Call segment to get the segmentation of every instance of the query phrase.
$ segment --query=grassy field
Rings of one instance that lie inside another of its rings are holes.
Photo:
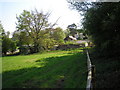
[[[24,88],[84,88],[86,87],[87,73],[82,73],[85,72],[87,70],[86,61],[86,55],[84,55],[80,49],[75,49],[77,50],[61,51],[56,51],[48,52],[40,54],[40,53],[30,55],[12,56],[3,57],[2,60],[3,68],[2,66],[3,72],[2,70],[3,78],[3,88],[17,88],[15,87]]]

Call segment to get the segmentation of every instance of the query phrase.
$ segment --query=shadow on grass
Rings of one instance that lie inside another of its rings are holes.
[[[19,70],[3,72],[2,81],[3,79],[3,88],[67,88],[65,87],[73,88],[77,87],[81,88],[85,88],[86,84],[86,79],[87,75],[82,75],[83,72],[87,70],[86,63],[86,59],[84,54],[82,53],[74,53],[76,54],[66,56],[52,57],[41,60],[36,60],[36,65],[35,67],[20,69]]]

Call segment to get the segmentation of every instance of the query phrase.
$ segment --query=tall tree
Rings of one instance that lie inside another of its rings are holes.
[[[120,14],[119,16],[120,12],[119,13],[120,9],[120,3],[118,2],[110,2],[106,3],[104,2],[100,2],[85,4],[81,4],[80,2],[76,2],[77,4],[74,3],[74,5],[76,8],[76,9],[80,11],[81,10],[85,12],[84,13],[83,25],[85,30],[86,29],[87,30],[89,35],[91,35],[95,45],[96,45],[96,49],[100,56],[101,55],[107,57],[115,57],[119,56],[120,50],[117,48],[120,47]],[[85,8],[82,8],[83,5],[88,8],[84,11],[84,9]],[[90,6],[88,7],[88,5],[92,5]]]
[[[0,50],[1,50],[2,42],[2,37],[4,33],[4,31],[3,27],[1,23],[1,20],[0,22]],[[2,52],[3,51],[1,51],[1,52]]]
[[[70,35],[75,36],[73,35],[77,34],[77,27],[74,23],[70,25],[69,24],[67,28],[69,29],[70,33]]]
[[[16,42],[12,41],[11,37],[10,39],[9,36],[10,32],[8,31],[9,32],[5,32],[5,31],[0,21],[0,50],[1,50],[3,51],[0,51],[1,54],[5,55],[7,55],[5,54],[9,51],[14,52],[16,49]],[[2,48],[3,49],[1,49],[1,48]],[[3,53],[1,53],[1,52],[2,52]]]
[[[48,18],[50,14],[48,13],[44,14],[41,10],[41,12],[39,12],[35,9],[36,10],[29,12],[31,11],[28,11],[24,10],[22,14],[17,17],[18,23],[17,22],[17,27],[18,31],[25,31],[31,38],[32,40],[33,38],[34,51],[36,52],[40,51],[40,47],[39,49],[40,46],[39,39],[42,37],[40,33],[41,33],[41,31],[46,29],[47,28],[51,28],[56,24],[51,24],[48,22]]]

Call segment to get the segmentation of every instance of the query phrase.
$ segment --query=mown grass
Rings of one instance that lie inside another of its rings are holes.
[[[15,87],[24,88],[84,88],[86,87],[86,83],[87,73],[82,73],[85,72],[87,70],[86,61],[86,55],[83,54],[81,49],[75,49],[77,50],[61,51],[56,51],[48,52],[40,54],[40,53],[30,55],[16,56],[11,56],[3,57],[2,59],[3,68],[2,66],[3,72],[2,70],[3,78],[3,88],[17,88]]]

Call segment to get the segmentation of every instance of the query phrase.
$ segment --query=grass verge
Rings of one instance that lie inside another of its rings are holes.
[[[23,88],[84,88],[86,87],[86,83],[87,73],[85,74],[86,73],[82,73],[87,70],[86,61],[86,55],[84,55],[80,49],[75,49],[77,50],[61,51],[47,52],[42,54],[36,53],[38,54],[19,56],[11,56],[3,57],[2,64],[3,62],[3,73],[2,71],[3,77],[3,88],[18,88],[16,87]]]

